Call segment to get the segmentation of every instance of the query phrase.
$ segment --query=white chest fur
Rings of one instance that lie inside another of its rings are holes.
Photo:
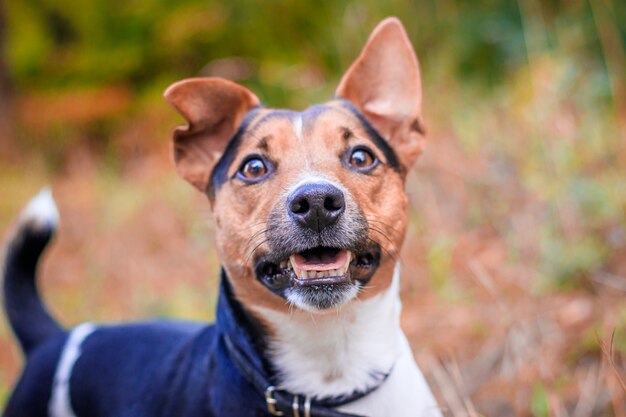
[[[270,342],[271,360],[280,373],[282,387],[292,392],[319,397],[349,394],[355,391],[363,391],[380,383],[382,376],[390,372],[389,376],[379,388],[365,397],[340,408],[344,411],[365,414],[372,417],[395,416],[440,416],[436,403],[421,373],[415,364],[410,347],[400,327],[399,270],[397,266],[390,289],[365,301],[356,301],[339,309],[333,314],[312,314],[296,310],[287,314],[262,309],[257,312],[271,323],[275,323],[275,336]]]

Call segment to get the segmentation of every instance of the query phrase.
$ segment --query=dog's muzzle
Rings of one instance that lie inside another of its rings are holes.
[[[312,305],[317,309],[326,309],[340,304],[347,298],[351,298],[373,275],[380,262],[381,250],[378,244],[368,239],[368,224],[358,206],[339,188],[329,183],[305,183],[290,193],[284,202],[277,205],[270,216],[266,234],[268,250],[255,258],[255,271],[257,279],[274,292],[288,299],[295,298],[307,305]]]

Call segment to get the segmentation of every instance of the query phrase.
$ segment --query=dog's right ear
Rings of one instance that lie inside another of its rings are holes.
[[[211,173],[231,139],[239,128],[245,115],[260,103],[256,95],[246,88],[233,82],[218,78],[193,78],[180,81],[172,85],[165,91],[164,96],[181,114],[189,124],[180,126],[173,131],[173,155],[177,170],[182,177],[201,191],[206,192]]]

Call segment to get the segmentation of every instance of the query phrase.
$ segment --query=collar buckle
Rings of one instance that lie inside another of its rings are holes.
[[[268,386],[265,391],[265,398],[268,411],[271,415],[276,416],[282,416],[285,414],[281,411],[277,410],[276,405],[277,401],[274,397],[274,392],[280,389],[274,386]]]

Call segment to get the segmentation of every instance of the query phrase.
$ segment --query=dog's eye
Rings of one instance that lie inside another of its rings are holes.
[[[371,152],[365,149],[361,148],[357,148],[352,151],[347,161],[350,167],[354,168],[360,171],[366,171],[374,167],[378,160],[373,156]]]
[[[242,176],[247,179],[256,179],[262,177],[266,174],[268,170],[265,164],[262,159],[256,158],[251,158],[243,164],[239,171]]]

